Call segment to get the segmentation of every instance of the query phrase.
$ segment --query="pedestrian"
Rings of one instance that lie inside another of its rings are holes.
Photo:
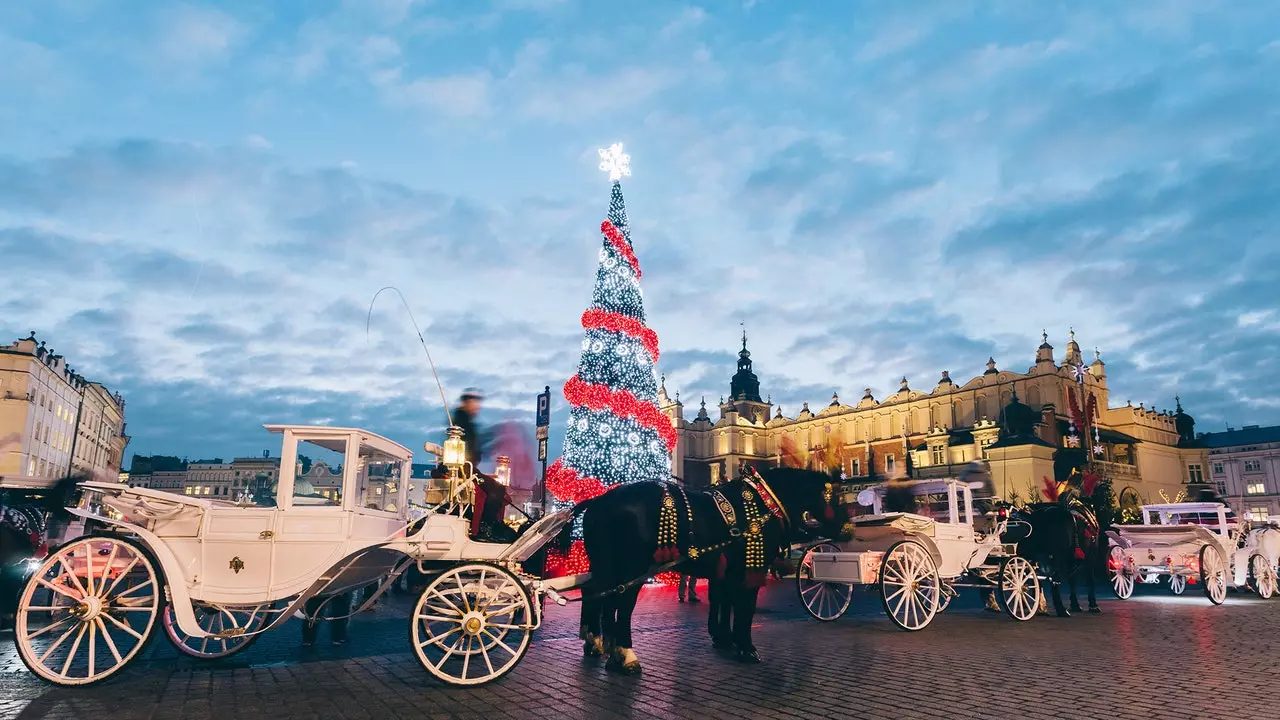
[[[700,601],[696,594],[696,588],[697,578],[691,575],[681,573],[678,584],[678,598],[679,602],[684,603],[687,595],[689,603],[699,603]]]
[[[351,592],[345,592],[330,598],[314,597],[306,602],[306,618],[303,623],[302,632],[302,647],[307,648],[313,647],[317,638],[321,621],[328,621],[331,643],[336,646],[344,645],[348,639],[348,627],[351,610]]]

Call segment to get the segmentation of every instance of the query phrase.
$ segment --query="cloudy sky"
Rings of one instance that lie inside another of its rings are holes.
[[[36,331],[80,372],[125,393],[132,452],[204,456],[255,453],[271,445],[264,421],[365,425],[416,448],[444,414],[408,316],[395,295],[383,293],[366,336],[366,310],[379,287],[398,286],[423,329],[450,398],[471,384],[531,423],[535,393],[551,384],[564,422],[560,384],[575,371],[609,190],[595,149],[622,140],[634,159],[625,188],[651,325],[660,334],[668,390],[681,392],[689,414],[726,393],[744,321],[764,389],[792,416],[801,403],[892,392],[903,375],[928,390],[944,368],[963,382],[993,356],[1001,368],[1026,370],[1045,327],[1060,356],[1070,327],[1108,363],[1113,401],[1171,407],[1178,392],[1202,430],[1280,421],[1280,144],[1280,6],[1203,0],[1113,3],[728,1],[702,4],[538,0],[159,3],[22,0],[0,4],[0,311],[0,339]]]

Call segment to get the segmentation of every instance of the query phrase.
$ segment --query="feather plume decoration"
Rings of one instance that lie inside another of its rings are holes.
[[[1057,501],[1060,493],[1057,483],[1052,480],[1048,477],[1044,475],[1043,480],[1043,488],[1047,500],[1051,502]]]
[[[1097,485],[1100,481],[1100,477],[1096,473],[1090,472],[1085,472],[1083,476],[1083,481],[1081,491],[1083,497],[1092,497]]]

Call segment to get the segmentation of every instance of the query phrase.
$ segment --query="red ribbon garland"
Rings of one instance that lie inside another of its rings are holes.
[[[546,479],[547,490],[560,500],[576,503],[580,503],[603,494],[607,489],[598,478],[581,476],[578,471],[564,464],[563,458],[559,458],[547,468]]]
[[[623,258],[633,269],[638,280],[642,275],[639,263],[632,249],[626,241],[624,235],[607,219],[601,223],[601,230],[606,238]]]
[[[658,337],[655,331],[645,326],[643,322],[620,313],[605,310],[601,308],[590,308],[582,314],[581,323],[584,329],[602,329],[622,333],[641,341],[655,363],[659,357],[659,348]]]
[[[655,404],[639,400],[628,390],[613,391],[607,385],[587,383],[575,375],[564,384],[564,395],[573,406],[584,406],[592,410],[607,409],[621,417],[631,417],[643,426],[654,430],[665,440],[669,451],[675,448],[677,441],[677,432],[668,417],[662,414]]]

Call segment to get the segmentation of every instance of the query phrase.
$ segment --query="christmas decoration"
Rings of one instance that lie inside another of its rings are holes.
[[[577,373],[565,383],[564,394],[571,407],[562,454],[547,470],[546,485],[560,510],[590,499],[623,482],[670,479],[671,457],[678,436],[670,420],[658,408],[655,366],[660,354],[657,334],[646,326],[642,292],[639,283],[642,272],[632,244],[620,179],[630,175],[630,156],[623,152],[621,143],[599,151],[600,169],[608,173],[612,184],[609,217],[601,223],[602,242],[591,306],[580,316],[584,334],[581,359]],[[580,540],[573,543],[566,554],[555,554],[548,562],[560,572],[585,572],[586,563]],[[580,526],[574,530],[575,537],[580,537]]]

